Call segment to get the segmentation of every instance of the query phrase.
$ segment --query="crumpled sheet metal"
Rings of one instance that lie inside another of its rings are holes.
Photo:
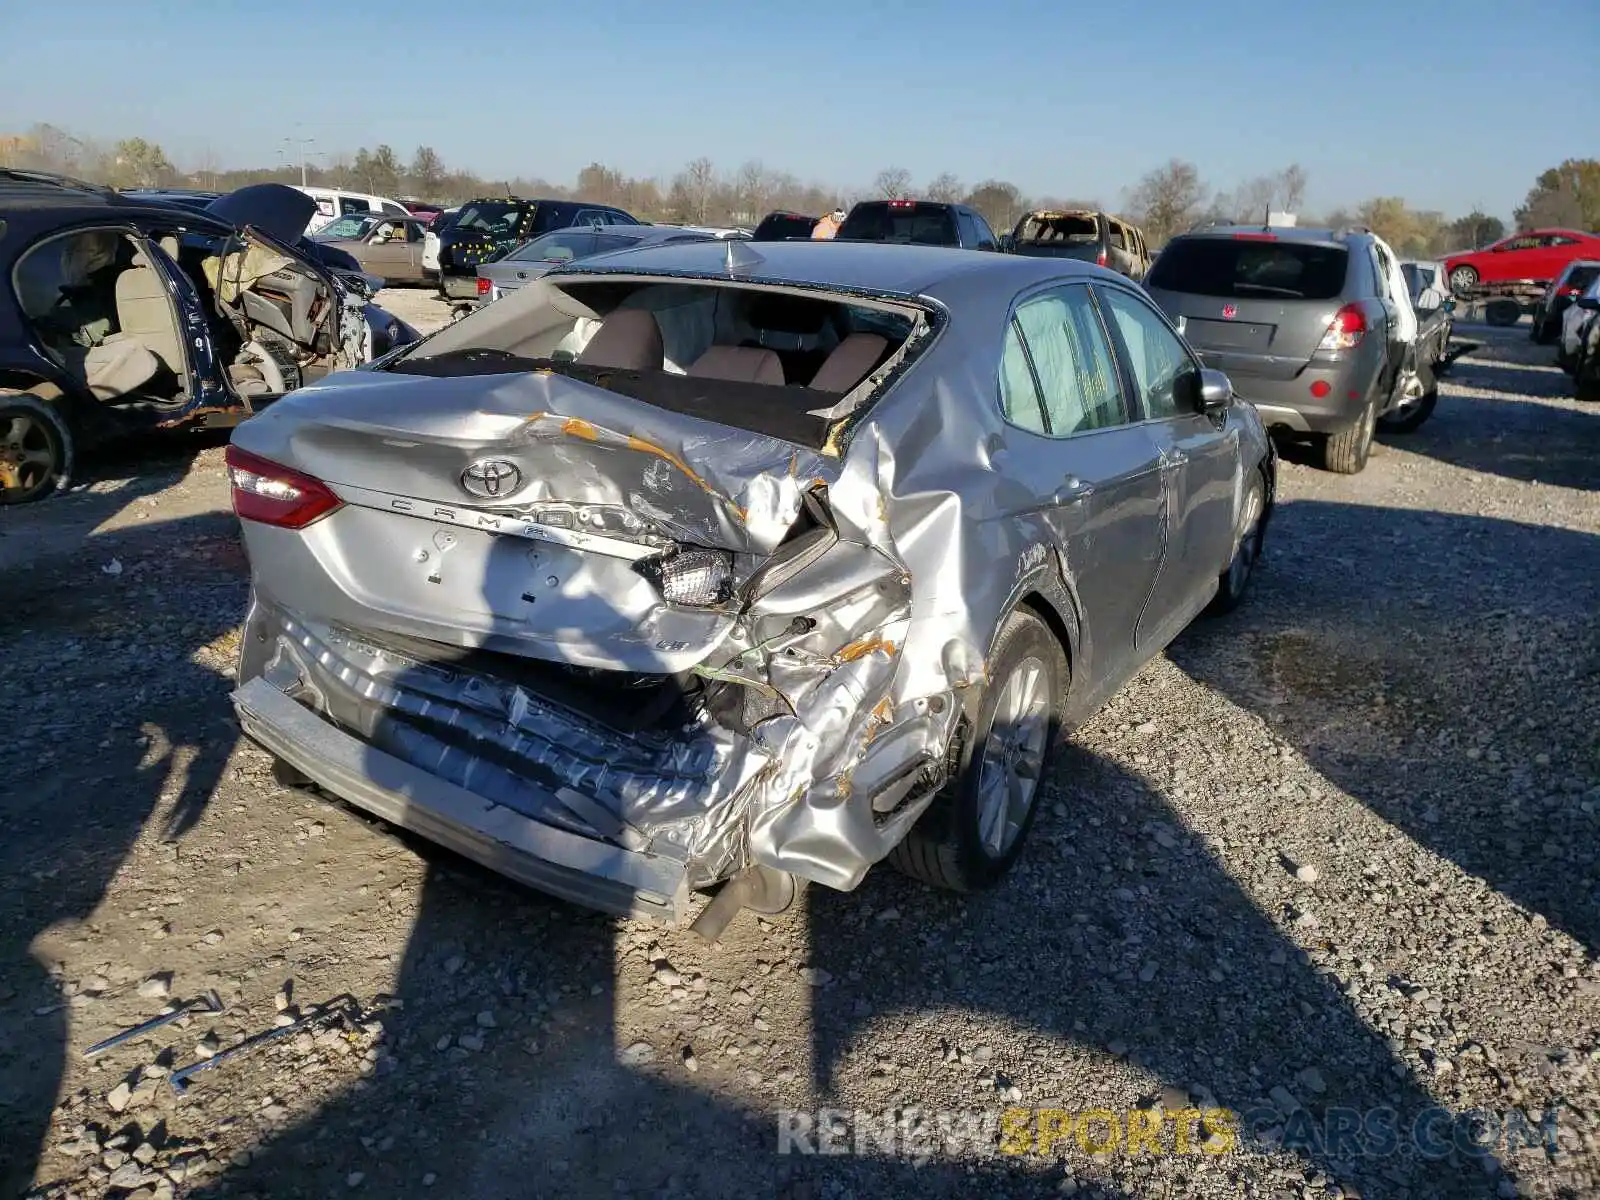
[[[471,440],[473,419],[504,428],[520,414],[522,429],[504,436],[540,442],[543,487],[552,500],[623,504],[679,538],[741,552],[746,568],[770,556],[793,526],[807,489],[818,488],[840,540],[834,549],[751,607],[700,660],[705,667],[752,676],[779,692],[786,710],[767,717],[745,737],[719,729],[717,781],[688,805],[662,773],[645,771],[611,789],[601,771],[573,766],[572,776],[655,845],[676,844],[691,865],[691,886],[704,886],[755,861],[843,889],[853,888],[927,806],[954,732],[985,677],[991,632],[1043,568],[1054,538],[1043,513],[1019,518],[995,452],[1003,443],[999,413],[970,399],[993,391],[992,365],[950,328],[925,353],[936,362],[906,375],[891,397],[853,424],[840,457],[800,450],[776,439],[694,419],[552,374],[442,380],[389,377],[368,396],[374,421],[387,411],[403,431],[410,404],[426,419],[442,423],[440,389],[459,389],[472,413],[453,417],[463,440]],[[874,812],[872,795],[905,771],[928,766],[927,785],[887,812]],[[797,611],[817,620],[802,636],[781,634]],[[509,692],[491,705],[497,720],[521,703]],[[539,735],[558,745],[568,734],[555,728]],[[540,708],[519,709],[524,722]]]

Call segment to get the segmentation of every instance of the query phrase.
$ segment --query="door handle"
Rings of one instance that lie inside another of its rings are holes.
[[[1061,505],[1071,503],[1082,500],[1093,494],[1094,488],[1093,484],[1084,481],[1077,477],[1069,475],[1065,478],[1052,497],[1054,504]]]

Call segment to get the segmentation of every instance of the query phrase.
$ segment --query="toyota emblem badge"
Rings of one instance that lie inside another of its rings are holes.
[[[465,491],[475,496],[492,499],[511,495],[521,486],[522,474],[517,465],[506,459],[490,458],[474,461],[462,472],[461,483]]]

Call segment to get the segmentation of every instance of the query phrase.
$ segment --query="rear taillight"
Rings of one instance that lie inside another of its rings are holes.
[[[311,476],[229,445],[225,457],[230,479],[234,511],[242,519],[288,529],[301,529],[340,507],[342,502],[325,484]]]
[[[1365,317],[1358,305],[1353,304],[1340,309],[1333,317],[1327,330],[1317,348],[1320,351],[1338,351],[1352,348],[1360,343],[1368,329]]]
[[[1095,262],[1097,266],[1103,267],[1107,266],[1108,258],[1106,250],[1102,248],[1098,253]]]
[[[1233,240],[1261,241],[1274,242],[1278,240],[1277,235],[1269,233],[1234,233]]]
[[[914,207],[916,201],[907,199],[892,199],[887,202],[888,208],[901,209],[908,209]]]
[[[476,281],[476,287],[477,295],[481,297],[489,295],[491,290],[491,283],[489,279],[479,276]]]

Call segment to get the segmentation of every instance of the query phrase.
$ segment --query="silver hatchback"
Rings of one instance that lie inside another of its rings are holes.
[[[777,912],[806,880],[848,891],[883,858],[931,884],[963,890],[996,883],[1021,850],[1050,748],[1206,608],[1228,610],[1244,595],[1273,504],[1276,461],[1257,413],[1199,361],[1135,284],[1089,264],[904,246],[786,242],[681,245],[626,252],[555,270],[371,370],[337,376],[280,401],[237,432],[227,456],[254,581],[234,700],[244,730],[296,772],[337,796],[536,887],[601,909],[678,919],[695,891],[729,881],[696,924],[711,933],[741,906]]]

